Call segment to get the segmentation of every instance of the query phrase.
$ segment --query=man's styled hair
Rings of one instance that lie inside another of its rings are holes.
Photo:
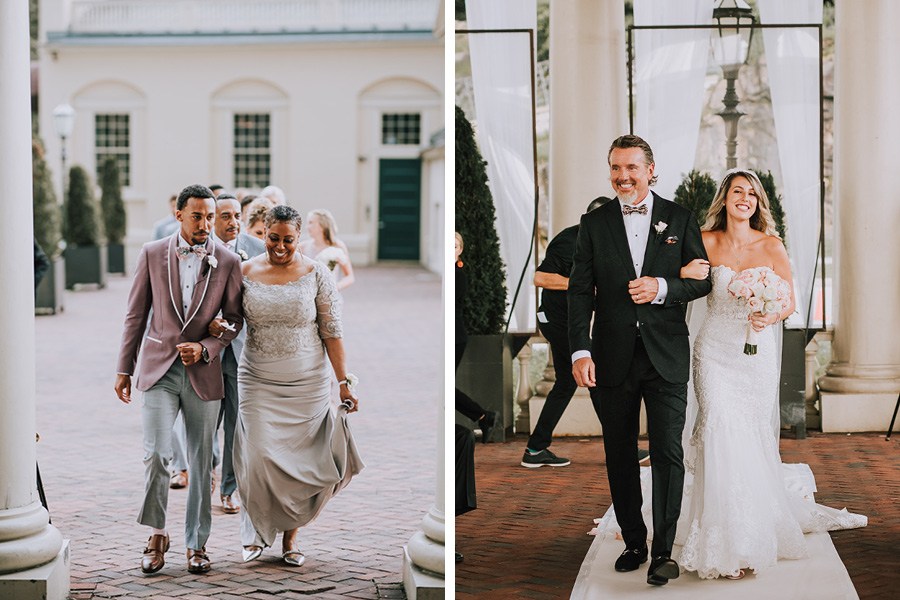
[[[233,200],[237,201],[237,199],[234,195],[227,193],[222,193],[217,196],[216,199],[217,205],[219,201],[226,200]]]
[[[215,199],[215,196],[209,188],[201,184],[195,184],[185,187],[179,194],[176,204],[176,210],[182,211],[190,198]]]
[[[644,154],[645,162],[648,166],[655,163],[652,150],[647,142],[638,136],[634,135],[624,135],[615,139],[610,146],[608,153],[608,163],[613,149],[619,149],[640,148]],[[658,177],[654,174],[649,183],[651,186],[657,183]]]

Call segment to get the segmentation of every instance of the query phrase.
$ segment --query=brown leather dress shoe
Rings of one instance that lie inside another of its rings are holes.
[[[168,535],[150,535],[147,546],[144,551],[141,563],[141,569],[145,574],[154,573],[160,570],[165,564],[164,554],[168,551],[170,545]]]
[[[180,489],[185,488],[188,484],[188,475],[186,470],[182,470],[174,473],[171,477],[169,485],[171,489]]]
[[[192,549],[188,549],[186,553],[187,557],[188,571],[195,574],[204,573],[209,571],[211,567],[211,563],[204,547],[198,550]]]
[[[226,514],[237,514],[241,508],[238,502],[234,499],[233,495],[222,495],[221,498],[223,512]]]

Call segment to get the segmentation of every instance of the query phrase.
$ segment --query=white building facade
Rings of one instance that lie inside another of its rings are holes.
[[[278,186],[285,191],[288,203],[304,214],[315,207],[332,211],[356,265],[395,260],[419,262],[437,271],[442,266],[441,245],[429,242],[429,233],[442,224],[443,197],[434,198],[423,184],[423,156],[433,136],[443,129],[444,44],[434,30],[441,16],[439,0],[40,0],[39,125],[54,172],[60,173],[61,141],[53,129],[52,111],[65,102],[75,109],[75,128],[67,142],[67,166],[78,164],[95,174],[104,156],[115,155],[123,172],[127,215],[126,264],[132,264],[142,244],[151,239],[153,223],[168,213],[168,199],[190,183],[221,184],[228,190]]]

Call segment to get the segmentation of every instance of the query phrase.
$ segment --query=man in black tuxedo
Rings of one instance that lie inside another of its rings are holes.
[[[655,181],[653,152],[643,139],[628,134],[613,141],[608,156],[610,179],[618,199],[582,216],[569,283],[569,333],[574,377],[578,385],[589,387],[593,403],[602,425],[608,477],[615,513],[627,548],[615,563],[616,571],[634,571],[647,560],[647,530],[641,515],[642,499],[637,451],[641,397],[645,403],[652,467],[653,543],[648,583],[661,586],[679,575],[679,566],[670,557],[681,506],[684,472],[681,438],[684,426],[690,359],[688,328],[685,320],[686,304],[711,292],[711,280],[680,279],[680,268],[696,258],[707,259],[696,220],[690,211],[649,191]]]

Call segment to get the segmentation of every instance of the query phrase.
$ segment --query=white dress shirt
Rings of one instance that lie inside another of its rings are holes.
[[[183,308],[183,313],[186,320],[189,317],[188,312],[192,299],[194,287],[197,279],[201,264],[200,257],[193,252],[191,252],[186,259],[178,258],[181,291]],[[190,248],[193,246],[185,241],[182,235],[178,235],[178,248],[185,247]]]
[[[640,278],[642,270],[648,238],[650,234],[654,197],[651,191],[636,207],[643,205],[647,206],[647,214],[642,214],[635,212],[623,216],[629,249],[636,275]],[[656,277],[659,286],[657,294],[650,304],[664,304],[667,294],[667,284],[665,278]],[[585,357],[591,357],[591,352],[587,350],[577,350],[572,355],[572,362]],[[626,205],[622,200],[618,199],[621,209]]]

